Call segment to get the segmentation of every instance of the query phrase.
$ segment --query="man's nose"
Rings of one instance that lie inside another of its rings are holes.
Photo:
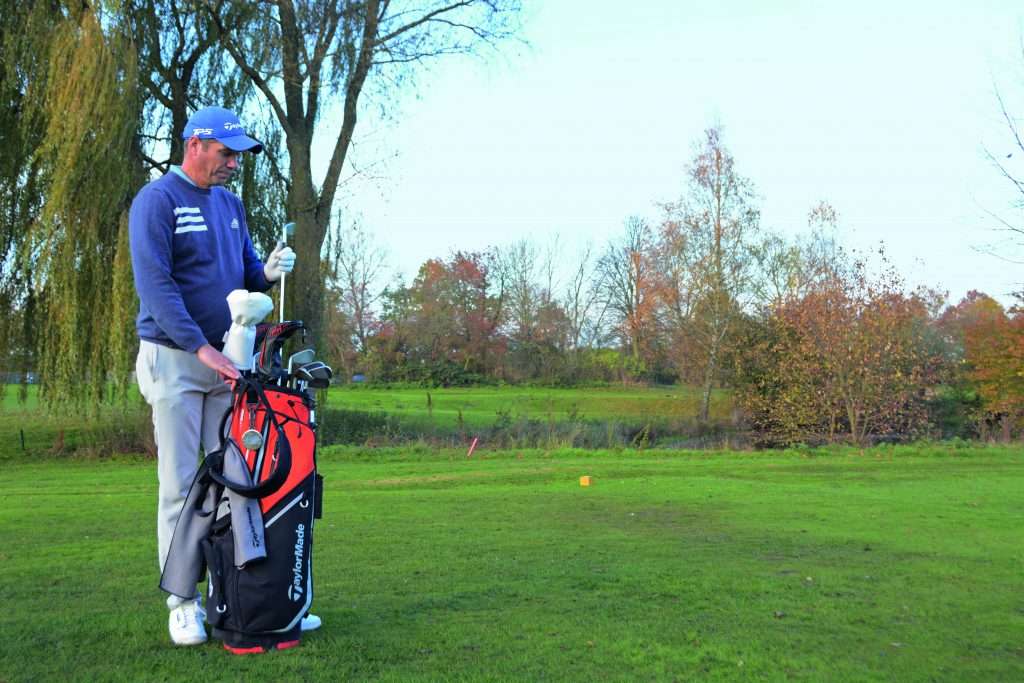
[[[228,158],[228,165],[227,163],[229,169],[234,170],[239,167],[239,161],[237,155],[233,155]]]

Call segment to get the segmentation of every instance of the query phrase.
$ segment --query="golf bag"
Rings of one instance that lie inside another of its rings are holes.
[[[166,591],[185,597],[191,596],[205,573],[208,577],[207,616],[214,636],[222,640],[226,649],[238,654],[290,647],[299,643],[301,619],[308,613],[313,596],[311,555],[314,520],[321,518],[322,478],[316,471],[316,425],[313,419],[315,406],[312,392],[295,390],[275,383],[279,378],[256,374],[236,380],[231,406],[221,421],[221,448],[206,456],[195,478],[178,521],[160,586]]]

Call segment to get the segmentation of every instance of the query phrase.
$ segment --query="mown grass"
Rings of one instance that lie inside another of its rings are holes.
[[[642,420],[653,416],[687,418],[698,414],[701,393],[693,388],[678,386],[628,386],[559,388],[518,386],[425,389],[421,388],[391,388],[384,386],[341,385],[331,389],[326,406],[369,412],[383,411],[411,419],[433,419],[439,428],[452,428],[458,425],[460,413],[465,424],[473,426],[488,426],[505,414],[510,418],[522,417],[546,420],[550,416],[559,419],[586,419],[601,420],[623,418]],[[712,403],[711,417],[728,418],[732,408],[727,394],[717,392]]]
[[[726,391],[714,394],[708,423],[698,423],[700,396],[696,389],[677,386],[632,386],[557,388],[513,386],[433,389],[347,385],[331,388],[323,407],[332,419],[324,421],[330,429],[338,429],[340,433],[327,432],[328,439],[350,443],[392,443],[422,439],[444,443],[469,443],[476,437],[504,447],[600,447],[638,446],[705,437],[720,442],[724,433],[736,428],[731,399]]]
[[[295,650],[246,658],[230,657],[215,644],[178,650],[169,644],[154,558],[155,465],[138,457],[100,460],[16,456],[5,459],[0,505],[0,584],[6,588],[0,626],[0,680],[373,680],[396,681],[649,680],[964,681],[1024,679],[1024,540],[1024,452],[1020,449],[931,447],[764,453],[652,451],[479,451],[473,456],[419,446],[399,449],[327,448],[320,455],[326,479],[325,516],[315,534],[316,610],[325,625]],[[595,476],[594,486],[580,487],[580,475]]]

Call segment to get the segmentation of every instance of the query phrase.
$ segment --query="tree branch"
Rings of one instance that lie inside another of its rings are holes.
[[[336,6],[332,3],[331,12],[323,32],[318,35],[313,54],[307,65],[307,74],[310,81],[307,95],[306,116],[306,125],[308,130],[314,126],[318,112],[320,91],[322,79],[322,69],[340,22],[340,14],[335,10]]]
[[[210,15],[221,43],[229,53],[242,72],[247,75],[264,96],[272,108],[287,136],[293,135],[294,131],[289,122],[287,116],[278,99],[267,83],[258,72],[245,58],[239,50],[237,44],[230,40],[219,15],[220,2],[212,3],[211,0],[206,0],[204,4]]]
[[[458,9],[476,4],[474,0],[464,0],[444,7],[441,7],[423,16],[419,19],[397,29],[391,33],[378,39],[380,43],[388,43],[396,37],[430,21],[439,16]]]
[[[364,19],[363,32],[356,64],[347,84],[344,102],[342,126],[326,173],[317,210],[319,221],[324,216],[328,216],[336,193],[343,164],[354,133],[358,111],[357,102],[373,62],[374,51],[378,44],[377,35],[384,9],[377,0],[368,0]]]

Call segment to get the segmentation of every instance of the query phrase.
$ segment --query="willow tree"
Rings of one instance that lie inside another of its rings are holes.
[[[34,264],[33,287],[37,300],[41,396],[47,404],[82,403],[93,407],[110,397],[111,380],[121,398],[127,395],[134,344],[132,325],[136,304],[127,247],[127,209],[143,180],[137,162],[136,138],[142,103],[137,90],[134,47],[100,6],[81,2],[64,5],[60,18],[35,45],[44,52],[48,70],[45,78],[29,83],[25,98],[34,115],[45,121],[41,142],[31,160],[48,179],[44,202],[28,229],[22,255]]]
[[[45,82],[47,67],[45,52],[38,49],[40,36],[47,36],[60,18],[59,3],[24,3],[17,0],[0,0],[0,309],[5,313],[0,318],[0,371],[15,373],[22,379],[21,398],[26,399],[26,380],[35,362],[35,323],[34,264],[26,245],[28,234],[26,227],[34,221],[42,204],[47,179],[34,152],[41,143],[47,120],[30,105],[29,84]],[[7,377],[0,379],[0,393],[5,390]]]
[[[332,209],[356,127],[361,97],[369,90],[381,95],[379,105],[387,107],[386,94],[394,101],[416,65],[444,55],[468,54],[512,36],[520,0],[269,0],[255,4],[254,14],[244,26],[229,29],[225,16],[236,6],[253,4],[245,0],[203,0],[219,29],[223,46],[257,90],[283,132],[288,161],[288,214],[296,224],[294,247],[299,257],[289,283],[294,317],[301,318],[322,339],[326,285],[320,257],[333,213]],[[332,104],[338,108],[338,128],[324,133],[321,116]],[[313,171],[327,164],[319,178]]]

